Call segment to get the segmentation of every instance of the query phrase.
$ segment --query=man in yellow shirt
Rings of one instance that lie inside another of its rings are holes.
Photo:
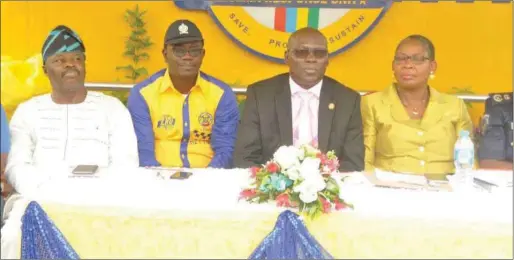
[[[144,81],[136,85],[131,91],[128,102],[128,107],[132,117],[138,141],[140,166],[154,166],[200,168],[208,167],[219,168],[227,168],[231,167],[239,115],[235,94],[228,85],[215,78],[200,71],[200,67],[205,54],[203,37],[197,26],[189,20],[178,20],[171,24],[166,33],[162,52],[169,68],[157,72]]]

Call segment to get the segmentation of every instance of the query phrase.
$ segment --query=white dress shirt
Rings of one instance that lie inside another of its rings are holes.
[[[55,174],[62,175],[64,171],[69,173],[72,168],[78,165],[97,165],[101,167],[138,167],[138,159],[137,140],[133,127],[131,117],[126,107],[116,98],[97,92],[89,91],[84,102],[77,104],[56,104],[48,94],[35,97],[19,105],[12,118],[10,124],[11,139],[12,143],[6,170],[6,177],[18,193],[29,192],[36,188]]]
[[[304,144],[310,144],[314,143],[317,147],[319,99],[322,85],[322,80],[311,88],[307,90],[301,87],[290,77],[289,81],[290,85],[292,106],[293,144],[297,146]]]

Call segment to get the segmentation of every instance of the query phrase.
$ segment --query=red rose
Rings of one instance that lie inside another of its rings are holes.
[[[322,204],[323,212],[325,213],[329,213],[331,209],[331,205],[329,201],[328,201],[324,198],[320,196],[321,197],[319,197]]]
[[[271,173],[275,173],[279,172],[280,167],[279,166],[277,163],[271,162],[266,165],[266,170]]]
[[[254,197],[256,194],[256,190],[254,189],[246,189],[242,191],[241,192],[239,198],[240,199],[246,199]]]
[[[260,168],[255,166],[250,168],[251,173],[251,177],[254,178],[255,178],[257,174],[260,170]]]
[[[339,202],[335,202],[335,209],[337,210],[341,210],[347,207],[346,206],[344,203],[337,201]]]
[[[333,172],[337,171],[339,167],[339,162],[337,158],[335,158],[331,160],[327,160],[326,164],[330,171]]]
[[[329,160],[326,154],[322,154],[317,158],[320,158],[321,164],[322,165],[327,165],[327,164]]]
[[[288,194],[284,193],[279,195],[276,197],[277,206],[280,207],[292,207],[292,203],[291,202]]]
[[[339,200],[340,199],[336,197],[334,200],[335,208],[337,210],[342,210],[342,209],[346,208],[346,204]]]

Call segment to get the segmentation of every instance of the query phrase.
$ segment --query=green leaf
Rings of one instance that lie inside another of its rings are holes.
[[[135,70],[135,72],[139,75],[148,75],[148,72],[146,68],[142,67]]]
[[[126,66],[118,66],[117,65],[116,70],[131,70],[131,71],[133,70],[133,66],[132,65],[128,65]]]
[[[145,60],[149,59],[149,54],[147,53],[141,53],[136,56],[138,56],[140,60]]]
[[[336,182],[332,177],[330,177],[327,179],[327,183],[326,190],[327,190],[331,192],[339,192],[339,186]]]
[[[133,34],[138,36],[143,35],[147,32],[146,31],[145,29],[137,28],[139,29],[134,29],[136,30],[132,31]]]
[[[321,211],[321,210],[317,203],[310,203],[314,205],[308,207],[308,211],[307,213],[310,218],[313,219],[317,216],[318,216]]]
[[[143,40],[143,42],[147,43],[151,43],[150,37],[147,36],[142,38]]]
[[[314,215],[315,211],[316,213],[317,208],[317,204],[313,204],[315,205],[310,206],[308,212],[309,215]]]
[[[264,193],[260,193],[258,201],[260,203],[267,202],[269,197],[268,198],[268,194]]]
[[[131,57],[131,56],[135,55],[135,50],[131,49],[126,50],[123,54],[125,56]]]
[[[133,35],[133,34],[129,36],[129,40],[135,42],[135,43],[140,42],[140,39],[136,36],[138,35]]]
[[[128,17],[132,17],[136,16],[136,12],[129,9],[127,9],[126,12],[126,16]]]

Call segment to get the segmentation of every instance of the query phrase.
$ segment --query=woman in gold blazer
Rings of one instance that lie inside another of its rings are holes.
[[[365,148],[365,171],[372,171],[376,168],[393,172],[427,175],[442,175],[454,172],[453,155],[453,149],[460,130],[468,130],[472,135],[472,123],[464,102],[454,96],[440,93],[428,85],[429,79],[433,77],[437,67],[434,47],[430,40],[420,35],[411,35],[400,42],[396,50],[392,66],[396,83],[382,91],[365,96],[362,100],[361,107]]]

